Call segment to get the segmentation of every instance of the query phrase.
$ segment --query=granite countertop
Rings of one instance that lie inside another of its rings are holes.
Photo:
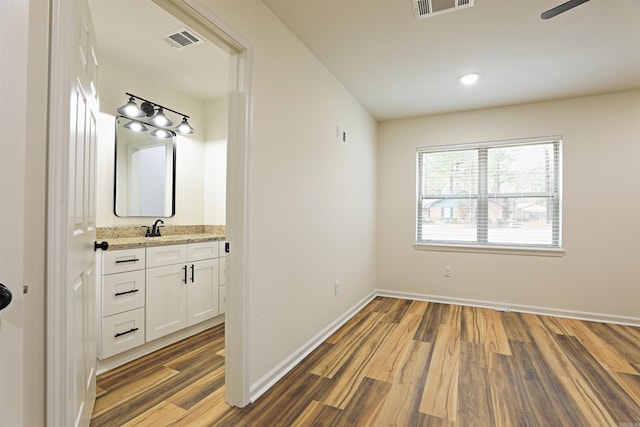
[[[108,250],[127,249],[145,247],[191,243],[196,243],[210,241],[216,241],[225,240],[225,235],[215,234],[193,234],[191,235],[175,235],[156,237],[139,237],[119,238],[107,239],[109,246]]]
[[[102,241],[107,241],[109,245],[108,250],[126,249],[192,243],[197,243],[211,241],[218,241],[225,240],[226,236],[226,231],[224,226],[174,226],[160,231],[164,234],[159,237],[144,237],[141,233],[141,227],[121,227],[99,228],[96,230],[97,240]]]

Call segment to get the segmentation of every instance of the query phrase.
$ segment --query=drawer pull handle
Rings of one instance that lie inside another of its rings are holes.
[[[141,260],[138,258],[131,258],[133,259],[121,260],[116,260],[115,263],[117,264],[122,263],[137,262]]]
[[[184,277],[183,281],[186,285],[187,283],[187,268],[186,264],[183,268],[184,272]]]
[[[194,280],[194,264],[192,264],[191,267],[191,281],[193,284]]]
[[[134,293],[139,292],[139,289],[132,289],[132,290],[120,292],[118,292],[113,295],[118,296]]]
[[[137,328],[133,328],[128,331],[123,332],[115,334],[115,338],[117,338],[124,335],[134,332],[139,330],[139,328],[135,327]]]

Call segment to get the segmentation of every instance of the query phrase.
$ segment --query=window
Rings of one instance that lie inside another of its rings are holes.
[[[561,248],[561,141],[559,137],[546,138],[434,147],[421,147],[417,151],[417,244],[539,248]]]

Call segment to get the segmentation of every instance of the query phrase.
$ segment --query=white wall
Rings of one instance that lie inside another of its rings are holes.
[[[0,414],[0,424],[35,426],[44,425],[45,401],[45,301],[46,241],[47,116],[49,21],[49,3],[37,0],[0,2],[0,111],[7,124],[2,133],[1,155],[10,159],[11,168],[4,161],[0,176],[3,187],[0,191],[0,220],[4,226],[0,251],[1,261],[0,279],[13,293],[12,304],[1,313],[0,326],[3,335],[0,351],[4,386],[0,387],[1,408],[9,410]],[[28,294],[22,294],[22,285],[28,285]]]
[[[49,7],[47,2],[30,0],[29,5],[29,34],[27,86],[28,105],[26,110],[28,121],[25,146],[27,159],[25,203],[25,270],[24,283],[30,287],[24,299],[25,351],[23,355],[25,366],[24,403],[25,401],[24,425],[36,426],[43,422],[45,414],[45,366],[46,362],[45,335],[46,292],[45,288],[46,264],[46,254],[43,238],[46,234],[47,152],[47,108],[48,74],[42,71],[48,65]]]
[[[203,4],[252,44],[253,64],[251,71],[252,99],[252,115],[250,160],[249,301],[250,330],[249,339],[250,382],[255,382],[372,291],[375,287],[375,228],[376,122],[335,78],[260,1],[202,0]],[[335,135],[337,124],[348,132],[348,143],[339,142]],[[342,280],[342,293],[336,296],[333,292],[334,280]]]
[[[378,289],[468,300],[496,302],[500,305],[514,304],[580,312],[579,315],[599,313],[623,321],[640,321],[640,91],[629,92],[385,122],[379,125],[378,168]],[[541,136],[563,135],[564,196],[563,201],[563,241],[566,255],[558,258],[548,257],[421,251],[413,249],[415,237],[415,147]],[[453,278],[443,278],[443,266],[453,267]]]
[[[128,101],[125,91],[189,115],[189,121],[196,131],[193,135],[178,135],[176,141],[177,153],[176,168],[176,213],[174,217],[165,219],[165,225],[195,225],[204,223],[205,201],[204,169],[205,135],[206,126],[205,115],[205,102],[191,97],[152,79],[148,75],[129,70],[123,64],[110,61],[108,57],[99,57],[100,70],[99,87],[101,116],[99,120],[98,141],[97,188],[97,226],[102,227],[137,225],[147,225],[154,221],[150,218],[123,218],[115,216],[113,212],[114,153],[114,118],[117,114],[116,109]],[[178,120],[171,116],[175,123]]]
[[[205,106],[205,125],[204,168],[204,223],[214,225],[226,224],[226,192],[227,182],[226,178],[227,168],[228,107],[227,97],[208,101]]]

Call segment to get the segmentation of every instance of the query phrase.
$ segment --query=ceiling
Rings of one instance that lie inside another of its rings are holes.
[[[475,6],[421,19],[414,18],[412,0],[262,0],[334,74],[366,108],[378,120],[456,111],[640,88],[640,0],[592,0],[549,20],[541,20],[540,14],[566,0],[475,0]],[[478,73],[481,79],[472,87],[461,86],[458,79],[465,73]]]
[[[99,57],[101,61],[111,61],[117,64],[125,64],[126,68],[145,74],[155,80],[200,100],[208,100],[226,96],[228,92],[229,78],[229,55],[212,43],[208,42],[179,49],[174,48],[164,41],[164,35],[185,26],[183,23],[150,0],[88,0],[99,49]]]
[[[412,0],[262,0],[353,94],[376,119],[383,120],[546,100],[640,88],[640,0],[592,0],[549,20],[540,20],[540,14],[566,0],[476,0],[473,7],[420,19],[414,17]],[[147,73],[197,98],[210,99],[227,94],[228,55],[210,42],[176,51],[162,40],[163,35],[184,25],[149,0],[89,0],[101,54]],[[462,74],[479,73],[480,79],[475,86],[462,86],[458,80]]]

